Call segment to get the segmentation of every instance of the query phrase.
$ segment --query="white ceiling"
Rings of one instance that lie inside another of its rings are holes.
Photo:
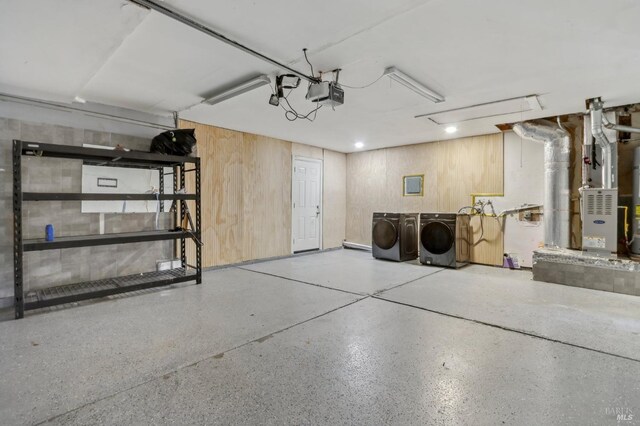
[[[267,105],[271,89],[267,86],[216,105],[198,105],[202,98],[216,89],[261,73],[278,74],[274,67],[155,12],[148,12],[123,0],[0,0],[0,92],[71,102],[77,95],[94,102],[158,113],[179,112],[184,119],[350,152],[358,139],[369,149],[494,132],[494,124],[582,111],[587,98],[601,95],[609,106],[639,102],[640,36],[640,4],[635,0],[456,0],[326,0],[322,2],[174,0],[165,2],[238,41],[299,70],[309,72],[300,50],[306,46],[316,70],[343,69],[339,80],[345,85],[364,85],[376,79],[391,64],[447,97],[444,103],[434,104],[386,78],[363,90],[345,88],[345,106],[320,109],[315,122],[286,120],[282,109]],[[442,126],[413,116],[529,94],[539,94],[544,110],[460,123],[457,135],[446,135]],[[300,113],[314,108],[305,98],[305,83],[288,98]]]

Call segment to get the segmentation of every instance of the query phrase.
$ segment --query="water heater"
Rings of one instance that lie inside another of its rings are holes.
[[[631,251],[635,254],[640,254],[640,147],[636,147],[634,151],[633,183],[632,212],[632,221],[633,241]]]

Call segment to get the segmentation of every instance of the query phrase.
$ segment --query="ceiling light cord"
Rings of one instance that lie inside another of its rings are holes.
[[[380,76],[370,83],[362,86],[352,86],[341,83],[340,84],[341,87],[344,87],[352,89],[363,89],[367,88],[371,86],[377,82],[385,76],[384,72],[383,74],[380,75]]]
[[[305,115],[299,113],[292,107],[287,98],[291,92],[286,96],[282,98],[288,106],[290,108],[288,109],[282,104],[279,105],[285,110],[285,117],[287,120],[292,122],[298,119],[305,119],[311,122],[315,121],[317,115],[317,111],[322,107],[320,104],[316,103],[316,108]],[[312,119],[310,118],[310,114],[314,114]]]
[[[315,77],[314,69],[313,66],[309,60],[307,54],[307,48],[303,48],[304,57],[306,61],[309,65],[311,70],[311,76]]]

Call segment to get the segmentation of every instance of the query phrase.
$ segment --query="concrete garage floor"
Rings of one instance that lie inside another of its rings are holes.
[[[51,312],[30,314],[24,320],[0,322],[0,424],[410,424],[581,424],[640,424],[640,298],[531,281],[531,272],[472,266],[457,271],[372,260],[369,253],[341,250],[206,272],[203,284],[159,290]],[[617,421],[616,414],[623,413],[629,421]]]

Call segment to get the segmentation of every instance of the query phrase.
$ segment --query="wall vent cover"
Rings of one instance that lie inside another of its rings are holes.
[[[613,214],[613,196],[610,194],[588,194],[587,197],[586,210],[587,214],[592,215],[604,215],[608,216]]]

